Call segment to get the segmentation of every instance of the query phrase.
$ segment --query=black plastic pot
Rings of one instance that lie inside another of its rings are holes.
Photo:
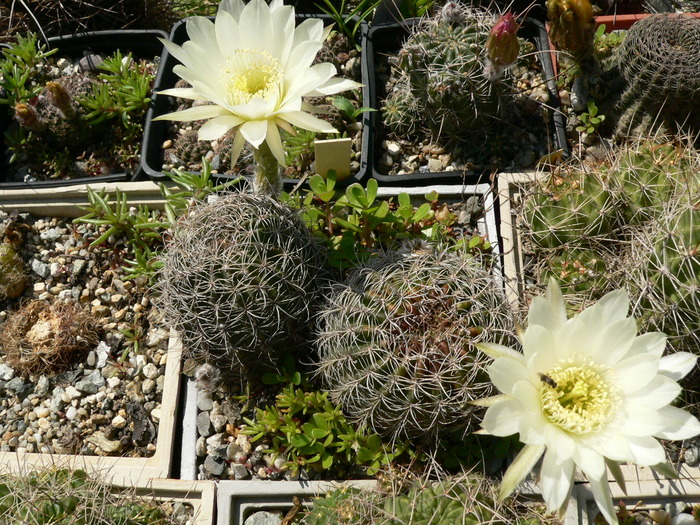
[[[382,141],[386,135],[379,111],[368,113],[366,136],[369,135],[368,149],[363,151],[363,156],[370,168],[372,178],[377,179],[382,185],[397,186],[407,186],[439,184],[475,184],[489,181],[491,174],[483,170],[466,173],[459,171],[431,172],[390,175],[380,171],[379,160]],[[363,42],[363,82],[369,90],[369,106],[379,110],[380,101],[386,94],[375,73],[379,57],[388,53],[395,53],[410,34],[411,29],[421,21],[418,19],[411,19],[396,23],[387,23],[372,26]],[[559,104],[558,91],[554,81],[554,74],[549,53],[547,34],[544,25],[541,21],[528,18],[521,26],[518,35],[531,41],[536,45],[543,75],[547,82],[550,121],[553,126],[552,146],[554,151],[561,150],[564,157],[568,156],[564,115],[558,110]]]
[[[159,38],[167,38],[167,33],[159,30],[110,30],[108,31],[98,31],[67,36],[48,38],[48,45],[50,49],[58,49],[58,55],[68,56],[76,58],[92,54],[101,54],[108,55],[120,50],[124,54],[131,52],[134,58],[153,60],[154,58],[162,55],[163,45]],[[0,188],[7,189],[54,187],[90,183],[115,182],[136,180],[141,174],[140,166],[133,172],[114,173],[93,177],[86,177],[67,179],[42,180],[23,182],[10,182],[5,180],[7,162],[4,139],[4,132],[12,120],[8,106],[3,106],[0,116]]]
[[[174,110],[174,98],[157,94],[162,90],[172,88],[180,78],[174,73],[173,68],[180,62],[168,52],[164,50],[155,84],[153,102],[146,115],[146,123],[144,129],[144,141],[142,146],[141,167],[144,175],[155,182],[170,180],[162,170],[164,159],[162,145],[168,138],[169,121],[153,121],[157,117],[168,113]],[[170,34],[170,41],[181,46],[189,38],[186,29],[186,18],[175,24]],[[360,182],[367,176],[369,169],[363,154],[361,164],[357,173],[336,184],[340,189],[355,182]],[[296,20],[297,25],[307,18],[318,18],[324,21],[325,26],[332,22],[331,16],[315,14],[313,15],[296,13]],[[367,122],[370,113],[365,113],[361,116],[363,120],[362,151],[368,148]],[[211,177],[219,183],[225,182],[239,177],[239,175],[213,173]],[[290,189],[299,184],[299,180],[293,179],[283,179],[284,189]],[[368,28],[366,23],[362,21],[359,38],[364,39]],[[366,85],[363,89],[363,105],[368,105],[369,91]],[[363,67],[365,60],[361,60]],[[212,15],[211,20],[216,19]]]

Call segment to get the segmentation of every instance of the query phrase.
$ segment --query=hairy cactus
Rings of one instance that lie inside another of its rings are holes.
[[[628,134],[634,130],[643,135],[656,125],[663,123],[675,129],[679,126],[697,131],[700,127],[700,20],[687,16],[675,14],[655,14],[634,24],[614,56],[614,62],[626,82],[618,107],[624,111],[617,124],[617,133]]]
[[[511,502],[498,502],[496,485],[483,477],[470,472],[438,481],[425,479],[409,480],[401,478],[391,479],[391,483],[373,490],[340,489],[316,500],[313,508],[303,517],[302,525],[446,525],[450,524],[471,525],[491,524],[496,525],[537,525],[556,522],[552,519],[548,519],[536,508],[519,508]]]
[[[619,225],[619,211],[615,197],[610,191],[607,179],[593,173],[578,173],[574,172],[562,177],[557,177],[544,184],[536,185],[532,194],[527,197],[524,209],[524,235],[538,248],[557,248],[570,243],[591,242],[608,237]]]
[[[22,260],[13,246],[7,243],[0,243],[0,301],[7,299],[13,299],[19,297],[24,291],[28,282],[28,277]]]
[[[697,354],[700,347],[700,191],[696,188],[690,199],[685,196],[671,202],[661,219],[635,231],[631,237],[628,250],[620,269],[623,277],[631,280],[633,293],[640,308],[639,316],[650,329],[660,330],[667,334],[674,349],[690,351]]]
[[[404,44],[398,54],[398,65],[402,79],[398,81],[394,91],[388,93],[384,108],[395,108],[406,96],[404,85],[407,85],[416,105],[420,101],[420,119],[436,141],[441,135],[453,139],[468,139],[471,134],[481,131],[498,118],[502,101],[508,89],[504,81],[492,82],[483,74],[488,61],[486,46],[495,18],[484,11],[463,6],[455,2],[449,2],[450,10],[444,9],[442,15],[419,24]],[[394,117],[387,123],[398,133],[411,127],[412,123]],[[412,112],[405,112],[405,118],[415,118]]]
[[[294,211],[268,197],[235,192],[208,204],[202,204],[175,226],[172,240],[164,256],[158,280],[159,303],[166,316],[181,333],[186,349],[192,356],[236,375],[249,376],[262,370],[276,369],[281,355],[297,350],[304,344],[321,280],[325,258],[323,250]]]
[[[5,363],[18,370],[35,375],[59,373],[94,347],[99,341],[97,321],[87,312],[69,304],[59,303],[50,304],[42,301],[31,301],[9,316],[0,333],[0,349],[5,355]]]
[[[336,285],[320,315],[320,332],[318,336],[319,372],[332,398],[356,422],[390,439],[414,439],[430,444],[452,433],[463,433],[473,430],[477,424],[474,409],[468,402],[489,394],[491,385],[485,373],[483,355],[474,348],[479,341],[486,340],[507,344],[512,338],[512,321],[503,296],[492,276],[475,261],[454,253],[425,251],[414,255],[389,254],[370,260],[365,266],[353,270],[344,284]]]

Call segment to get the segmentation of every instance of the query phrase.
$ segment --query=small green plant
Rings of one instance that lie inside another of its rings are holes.
[[[18,34],[16,43],[2,51],[3,58],[0,64],[0,70],[2,74],[0,78],[0,85],[5,92],[0,91],[0,104],[5,104],[13,106],[18,102],[25,102],[37,95],[41,91],[42,86],[30,82],[37,74],[35,67],[57,51],[56,49],[47,51],[45,45],[38,45],[36,33],[29,33],[25,36]]]
[[[301,209],[302,217],[314,234],[324,239],[329,249],[329,263],[336,268],[349,268],[366,259],[377,249],[386,249],[403,240],[423,240],[457,245],[457,241],[450,229],[457,217],[438,202],[438,195],[434,193],[424,196],[427,201],[416,207],[408,194],[400,194],[396,199],[383,200],[378,198],[378,183],[371,178],[365,187],[358,183],[348,186],[344,192],[337,192],[335,186],[336,182],[334,173],[330,173],[326,179],[317,174],[309,179],[309,188],[303,196],[283,193],[279,199]],[[473,239],[468,239],[476,246],[480,241]],[[488,246],[483,245],[484,251],[488,251]]]
[[[372,15],[377,7],[381,2],[381,0],[360,0],[355,7],[350,11],[347,0],[341,0],[339,5],[331,0],[322,0],[322,3],[317,3],[317,7],[323,12],[330,16],[337,25],[339,31],[349,38],[350,40],[354,41],[363,21]]]
[[[579,124],[575,129],[580,133],[592,134],[596,132],[601,123],[605,120],[605,115],[599,114],[599,110],[594,101],[590,99],[587,104],[587,112],[584,112],[578,115]]]
[[[614,51],[624,40],[626,33],[619,31],[606,32],[606,24],[601,24],[597,29],[594,38],[594,51],[595,57],[599,60],[605,59],[612,55]]]
[[[294,476],[304,467],[330,475],[346,475],[357,466],[365,466],[368,474],[372,474],[403,454],[412,455],[406,444],[398,444],[391,448],[385,446],[377,435],[369,434],[357,429],[348,422],[339,407],[331,403],[326,392],[310,391],[291,382],[277,395],[275,405],[256,409],[255,419],[244,418],[245,424],[241,432],[252,437],[250,441],[267,440],[270,448],[265,452],[287,458],[283,469],[289,469]]]
[[[343,96],[335,96],[331,98],[333,106],[338,110],[342,117],[351,122],[356,122],[357,120],[363,113],[376,111],[376,109],[369,107],[362,107],[356,108],[350,99]]]

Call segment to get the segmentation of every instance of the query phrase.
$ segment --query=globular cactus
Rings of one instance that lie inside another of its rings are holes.
[[[402,78],[397,84],[397,91],[388,93],[385,107],[397,106],[396,98],[405,97],[402,84],[406,82],[415,101],[420,101],[420,120],[435,141],[444,136],[454,140],[466,140],[475,132],[480,132],[499,118],[502,102],[508,90],[506,82],[489,80],[484,73],[488,61],[486,46],[495,18],[486,12],[448,1],[440,16],[420,23],[405,42],[398,54],[398,65]],[[397,133],[411,128],[411,122],[393,119],[389,122]],[[412,118],[411,112],[406,112],[406,118]]]
[[[317,343],[319,356],[318,372],[331,396],[355,422],[391,440],[412,439],[432,446],[443,436],[463,434],[477,428],[475,408],[468,403],[489,394],[492,387],[485,372],[484,356],[475,348],[475,344],[485,340],[506,344],[513,340],[513,323],[503,295],[494,278],[475,261],[456,253],[425,251],[409,255],[389,254],[375,258],[350,273],[345,283],[335,285],[320,315]]]
[[[675,14],[654,14],[633,24],[613,58],[613,62],[625,81],[625,86],[618,105],[624,112],[617,123],[616,132],[623,135],[636,134],[644,135],[660,124],[665,124],[675,129],[680,126],[684,129],[697,131],[700,127],[700,20],[688,16]]]
[[[41,301],[31,301],[9,315],[0,332],[0,350],[5,356],[5,362],[10,366],[25,373],[36,375],[60,373],[76,360],[82,357],[99,342],[99,323],[88,312],[73,305],[57,302],[52,304]]]
[[[608,263],[611,254],[594,249],[566,249],[561,253],[544,259],[542,267],[538,273],[538,282],[546,283],[553,277],[559,284],[563,292],[569,294],[584,294],[590,290],[599,291],[605,289],[607,285],[609,276]]]
[[[233,375],[253,377],[257,372],[277,369],[279,358],[304,347],[319,288],[323,283],[325,252],[295,212],[269,197],[242,193],[234,193],[207,204],[201,204],[174,226],[173,237],[163,258],[163,266],[158,275],[159,304],[174,327],[180,331],[187,353],[205,363],[212,364]]]
[[[684,350],[698,354],[700,346],[700,192],[696,186],[694,191],[671,202],[660,219],[637,230],[632,235],[620,269],[620,279],[630,280],[634,303],[640,310],[638,314],[648,329],[661,330],[669,336],[669,341],[676,351]]]
[[[556,177],[543,184],[536,184],[527,197],[523,209],[524,213],[522,218],[524,225],[522,231],[525,237],[537,247],[548,249],[561,247],[570,243],[591,242],[609,237],[619,226],[620,216],[617,200],[610,190],[608,180],[595,173],[581,173],[573,172],[561,177]]]
[[[13,246],[7,243],[0,243],[0,302],[9,299],[14,299],[22,295],[29,281],[23,262],[16,250]]]
[[[479,475],[470,473],[437,480],[404,478],[394,474],[389,480],[383,479],[378,489],[339,489],[314,502],[314,506],[301,521],[302,525],[446,525],[452,524],[467,525],[534,525],[553,524],[557,521],[547,517],[537,508],[518,507],[511,502],[499,502],[497,495],[498,489],[494,483]]]
[[[420,102],[410,89],[408,78],[404,76],[393,86],[391,94],[385,99],[382,109],[382,115],[384,124],[394,132],[400,135],[412,134],[416,132],[417,123],[420,118]]]
[[[209,141],[199,141],[197,130],[187,130],[176,138],[173,145],[177,157],[184,165],[198,164],[202,162],[202,158],[206,156],[211,147]]]

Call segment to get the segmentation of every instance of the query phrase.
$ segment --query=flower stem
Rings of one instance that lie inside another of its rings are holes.
[[[258,148],[254,150],[254,158],[257,164],[254,182],[253,189],[256,194],[267,194],[275,199],[282,188],[282,183],[280,175],[279,164],[266,142],[262,142]]]

